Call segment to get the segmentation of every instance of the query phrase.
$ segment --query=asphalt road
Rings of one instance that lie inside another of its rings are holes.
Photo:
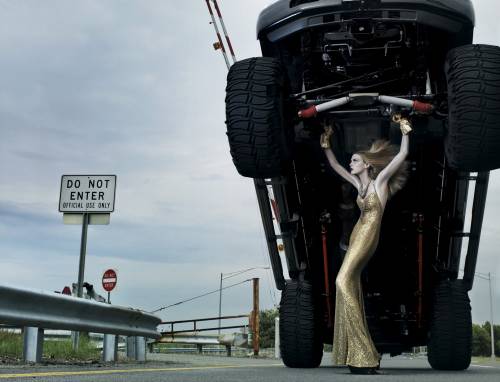
[[[64,381],[87,382],[136,382],[140,381],[155,382],[165,381],[180,382],[192,381],[229,382],[263,381],[288,382],[298,382],[309,381],[320,382],[347,381],[351,382],[371,380],[386,381],[430,381],[434,382],[445,381],[453,382],[468,381],[488,382],[500,381],[500,364],[484,365],[472,365],[468,370],[460,372],[439,372],[431,369],[425,358],[412,358],[399,357],[382,359],[380,375],[366,376],[351,375],[347,368],[331,367],[329,354],[325,354],[321,367],[314,369],[294,369],[286,368],[277,360],[184,355],[151,355],[147,364],[127,363],[116,365],[70,366],[0,366],[0,382],[34,380],[41,382],[49,381],[54,382]]]

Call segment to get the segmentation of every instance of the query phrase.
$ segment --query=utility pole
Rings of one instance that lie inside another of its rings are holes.
[[[259,269],[268,270],[269,268],[270,267],[257,266],[259,267],[254,267],[241,270],[225,274],[223,273],[220,274],[220,278],[219,297],[219,315],[218,334],[220,334],[221,323],[221,319],[220,318],[222,315],[221,309],[222,293],[222,286],[223,280],[233,277],[238,276],[249,271]]]
[[[494,331],[493,310],[492,290],[491,289],[491,275],[492,274],[488,273],[489,288],[490,306],[490,325],[491,345],[491,357],[494,361],[495,359],[495,350]]]
[[[254,331],[252,341],[253,346],[254,356],[258,356],[259,352],[260,344],[260,331],[259,308],[259,278],[253,278],[253,316],[254,320],[253,325],[253,329]]]
[[[218,333],[220,336],[221,326],[221,307],[222,291],[222,287],[223,273],[221,273],[220,276],[220,280],[219,297],[219,310],[218,314],[219,318],[218,323]]]

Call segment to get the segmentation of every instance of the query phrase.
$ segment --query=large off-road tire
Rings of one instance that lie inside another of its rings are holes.
[[[306,281],[288,280],[282,293],[280,308],[280,350],[283,362],[286,366],[296,368],[314,368],[320,365],[323,353],[323,342],[321,336],[321,315],[318,302],[315,298],[311,284]]]
[[[257,57],[236,62],[230,69],[227,79],[226,96],[226,118],[227,132],[232,158],[238,172],[244,176],[254,178],[270,178],[285,175],[286,169],[290,164],[293,139],[293,127],[288,122],[286,111],[287,83],[285,72],[279,61],[275,58]]]
[[[487,45],[465,45],[451,50],[448,54],[445,65],[445,70],[448,86],[448,97],[449,115],[448,132],[445,138],[445,150],[449,166],[457,170],[474,172],[479,171],[487,171],[500,168],[500,47]]]
[[[463,370],[468,368],[471,362],[472,344],[472,330],[471,309],[470,302],[467,291],[461,280],[445,280],[438,285],[435,291],[431,321],[430,332],[430,336],[428,346],[428,361],[433,368],[439,370]]]

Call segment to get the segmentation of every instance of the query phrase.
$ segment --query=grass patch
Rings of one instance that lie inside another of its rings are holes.
[[[60,341],[50,340],[46,340],[44,341],[42,357],[45,359],[72,360],[99,360],[101,356],[100,350],[96,348],[94,342],[90,341],[87,337],[80,335],[80,342],[78,351],[73,350],[71,339],[65,339]],[[0,331],[0,356],[4,356],[22,358],[23,346],[23,338],[21,334]]]
[[[99,360],[101,355],[100,350],[96,348],[94,343],[85,336],[80,336],[79,347],[77,351],[73,350],[72,340],[52,341],[44,341],[43,358],[58,359],[62,359],[69,360],[67,359],[88,360]]]
[[[0,331],[0,356],[17,357],[22,357],[23,340],[20,334],[13,333],[5,331]]]

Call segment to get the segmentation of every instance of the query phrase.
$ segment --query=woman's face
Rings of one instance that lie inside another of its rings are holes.
[[[362,173],[364,170],[368,168],[368,164],[365,163],[362,158],[359,154],[353,154],[351,158],[350,166],[351,170],[351,174],[355,175],[358,174]]]

